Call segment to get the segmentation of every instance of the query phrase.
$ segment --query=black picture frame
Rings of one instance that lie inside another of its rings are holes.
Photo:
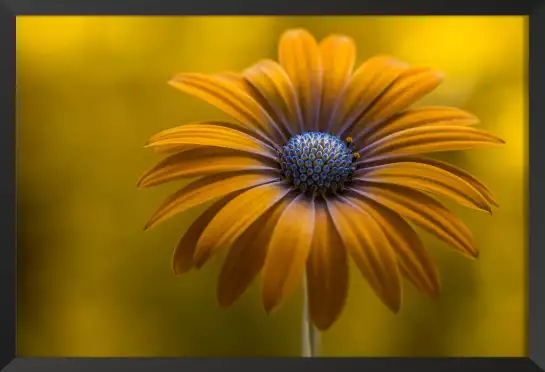
[[[483,0],[436,1],[432,0],[383,0],[379,1],[341,0],[323,2],[295,0],[280,0],[261,2],[245,0],[234,1],[218,0],[133,0],[2,0],[0,4],[0,46],[2,53],[0,73],[0,163],[4,180],[0,185],[1,205],[0,210],[2,225],[0,262],[0,370],[5,371],[143,371],[215,371],[231,369],[245,371],[288,371],[306,369],[314,371],[430,371],[545,371],[545,228],[545,198],[540,194],[545,188],[545,168],[539,160],[545,152],[545,68],[545,1],[505,1],[501,3]],[[304,15],[337,14],[395,15],[423,14],[528,15],[528,34],[529,61],[528,65],[529,123],[529,195],[526,202],[529,213],[529,305],[528,330],[529,358],[344,358],[292,359],[182,358],[17,358],[16,347],[16,163],[15,151],[16,99],[15,22],[18,15],[122,15],[166,15],[251,14],[255,15],[292,14]]]

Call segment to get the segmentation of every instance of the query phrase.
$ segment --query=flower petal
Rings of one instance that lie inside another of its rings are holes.
[[[237,238],[263,214],[289,193],[290,189],[285,183],[276,182],[258,186],[247,191],[236,197],[223,208],[212,220],[203,233],[198,243],[194,258],[196,267],[199,268],[211,258],[218,249],[230,247]]]
[[[326,199],[329,212],[349,254],[376,294],[391,311],[398,312],[401,305],[401,285],[399,269],[395,254],[382,230],[375,220],[366,212],[346,199],[339,197],[334,200]]]
[[[348,270],[347,253],[341,238],[336,229],[323,200],[316,200],[316,223],[312,246],[306,266],[306,272],[309,300],[309,308],[311,320],[318,329],[325,330],[331,326],[338,317],[344,307],[348,291]]]
[[[354,141],[358,141],[363,146],[370,144],[393,133],[407,129],[431,125],[456,125],[465,126],[474,125],[479,123],[479,119],[475,116],[465,111],[452,107],[425,107],[423,108],[418,108],[405,111],[395,116],[384,122],[378,122],[374,124],[363,127],[360,133],[354,137]]]
[[[319,126],[320,131],[330,130],[332,117],[339,106],[342,94],[348,83],[354,66],[356,55],[356,47],[354,42],[351,38],[341,35],[332,35],[323,39],[319,45],[319,50],[322,62],[323,78],[321,106]]]
[[[265,262],[270,238],[277,223],[285,208],[289,205],[292,200],[288,195],[280,201],[264,214],[245,231],[233,244],[229,251],[222,267],[218,282],[217,297],[219,305],[223,307],[227,307],[233,304],[244,292],[261,270]]]
[[[295,91],[291,81],[285,70],[277,62],[270,60],[264,60],[260,62],[244,71],[243,75],[249,82],[267,101],[279,122],[288,133],[292,136],[299,132],[302,119]]]
[[[161,145],[163,146],[155,147],[153,151],[157,154],[162,155],[171,155],[178,154],[182,152],[188,151],[188,150],[200,147],[201,146],[195,145],[193,146],[189,145],[185,145],[182,147],[179,145]]]
[[[354,127],[353,132],[355,136],[363,128],[370,125],[383,122],[404,109],[436,88],[443,81],[443,74],[437,71],[425,68],[417,67],[411,67],[401,73],[399,76],[369,108],[358,120]]]
[[[216,174],[198,179],[170,196],[157,210],[152,216],[144,228],[148,229],[160,223],[177,214],[209,201],[241,190],[276,181],[279,179],[278,175],[264,173],[250,172],[238,173]]]
[[[251,139],[261,144],[265,148],[269,149],[272,153],[276,153],[277,149],[276,144],[272,146],[268,144],[269,139],[266,137],[260,137],[250,129],[238,123],[233,123],[217,121],[208,121],[182,125],[164,130],[150,137],[147,143],[148,144],[177,137],[180,129],[189,125],[204,125],[210,128],[219,127],[227,128],[233,130],[237,134],[242,133]],[[174,152],[169,150],[167,145],[164,145],[159,148],[155,148],[157,153]],[[172,149],[180,151],[180,145],[171,145]],[[183,145],[182,149],[189,147],[189,145]],[[166,151],[162,150],[166,147]],[[199,145],[194,145],[195,147]]]
[[[320,58],[318,46],[313,36],[307,31],[303,29],[293,29],[285,32],[280,39],[279,48],[279,59],[280,63],[287,73],[291,80],[297,94],[303,120],[303,126],[299,128],[301,132],[317,129],[318,119],[320,107],[322,79]]]
[[[262,94],[262,92],[253,85],[246,76],[247,71],[253,69],[250,67],[241,74],[231,72],[227,72],[215,75],[221,78],[229,81],[237,86],[237,88],[241,90],[257,102],[267,113],[270,117],[278,126],[287,139],[293,135],[288,127],[286,127],[285,123],[280,117],[268,98]]]
[[[444,170],[451,173],[467,182],[468,183],[481,193],[481,194],[487,201],[491,205],[498,207],[499,205],[495,197],[488,187],[481,182],[475,177],[466,171],[451,164],[435,159],[417,156],[396,156],[394,157],[385,157],[379,160],[369,162],[363,161],[355,163],[360,167],[370,167],[399,162],[413,162],[430,165]]]
[[[216,125],[205,123],[191,124],[184,125],[161,132],[151,137],[146,147],[152,147],[156,148],[167,147],[170,151],[174,146],[178,146],[181,150],[188,147],[202,146],[207,147],[217,147],[247,152],[265,157],[273,160],[277,160],[277,154],[274,149],[254,137],[240,131],[220,125]]]
[[[353,74],[343,94],[340,107],[335,113],[331,121],[331,131],[337,135],[342,135],[349,132],[358,119],[386,90],[396,79],[400,74],[408,68],[408,65],[389,56],[377,56],[369,59],[362,64]]]
[[[462,205],[491,213],[491,207],[485,197],[470,184],[457,176],[440,168],[431,165],[414,162],[397,162],[394,163],[365,168],[355,172],[354,179],[368,182],[396,184],[431,193],[440,196],[445,196],[450,198]]]
[[[400,267],[401,273],[420,291],[432,297],[439,295],[441,286],[437,269],[430,256],[424,247],[418,235],[410,225],[397,213],[385,207],[358,193],[357,189],[351,189],[352,192],[356,194],[356,197],[347,197],[347,199],[368,212],[379,224],[382,228],[396,254]]]
[[[174,253],[172,263],[175,275],[181,275],[191,270],[194,266],[193,257],[198,240],[211,219],[232,199],[239,194],[235,193],[224,197],[215,202],[209,207],[192,223],[179,242]]]
[[[225,78],[194,73],[189,73],[185,74],[180,74],[173,78],[169,83],[173,86],[187,93],[195,96],[215,106],[241,123],[261,135],[265,135],[274,140],[270,142],[282,142],[287,140],[281,130],[263,108],[256,101],[237,86],[237,84]]]
[[[255,99],[256,98],[252,96],[248,90],[249,85],[247,83],[241,74],[239,73],[234,72],[230,71],[225,71],[227,72],[220,73],[213,75],[214,77],[226,80],[235,85],[236,85],[237,88],[241,90]]]
[[[292,291],[302,274],[310,251],[315,223],[315,211],[314,200],[308,198],[304,194],[300,194],[285,208],[278,222],[273,230],[263,271],[262,292],[262,302],[266,312],[270,312],[279,305],[282,300]]]
[[[357,190],[363,195],[393,210],[402,216],[416,223],[453,247],[459,252],[468,257],[476,258],[478,254],[472,234],[459,218],[447,209],[440,203],[427,195],[420,192],[403,186],[388,184],[377,184],[363,183]]]
[[[422,153],[470,149],[485,146],[504,144],[504,141],[484,131],[469,127],[465,127],[441,125],[436,126],[431,126],[408,129],[391,134],[368,146],[364,149],[362,154],[366,160],[370,160],[382,155],[408,155]]]
[[[220,149],[212,148],[196,148],[179,153],[169,156],[144,174],[140,179],[138,183],[138,187],[143,188],[147,188],[182,178],[200,177],[202,176],[226,172],[241,171],[261,171],[273,173],[278,172],[278,167],[273,164],[257,157],[242,153],[231,152]]]

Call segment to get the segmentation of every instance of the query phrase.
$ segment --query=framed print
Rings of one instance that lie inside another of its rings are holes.
[[[545,83],[543,42],[545,3],[522,1],[499,5],[476,1],[447,4],[387,1],[365,4],[343,1],[316,4],[282,1],[270,3],[183,2],[4,1],[0,7],[0,32],[5,58],[1,76],[3,129],[2,142],[4,238],[0,271],[2,296],[0,367],[7,371],[269,369],[356,370],[537,371],[545,369],[545,315],[542,190],[545,179],[539,158],[543,133]]]

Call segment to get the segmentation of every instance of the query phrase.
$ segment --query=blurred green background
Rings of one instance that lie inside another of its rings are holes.
[[[200,271],[177,278],[171,272],[171,255],[180,236],[199,211],[183,214],[146,233],[141,228],[162,199],[180,184],[142,191],[135,190],[138,176],[160,158],[142,147],[151,134],[186,122],[227,118],[215,108],[166,86],[167,79],[179,72],[204,72],[239,71],[262,58],[276,58],[277,38],[286,28],[304,26],[320,38],[331,33],[346,33],[357,41],[359,62],[378,53],[388,53],[410,63],[433,67],[446,72],[444,84],[418,104],[456,105],[481,117],[482,127],[506,139],[506,147],[441,155],[482,179],[497,194],[501,207],[492,217],[446,203],[460,214],[475,234],[482,254],[475,263],[452,252],[447,246],[426,235],[424,240],[440,268],[444,289],[441,298],[432,302],[405,284],[404,306],[398,315],[390,314],[374,295],[356,270],[352,270],[349,301],[339,321],[323,335],[322,352],[324,356],[526,356],[527,147],[526,142],[526,19],[521,17],[17,17],[18,321],[18,356],[299,356],[302,292],[292,294],[280,310],[268,316],[262,311],[257,283],[229,311],[216,306],[215,287],[221,256]]]

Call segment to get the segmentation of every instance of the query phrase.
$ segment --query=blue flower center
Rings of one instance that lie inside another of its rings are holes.
[[[349,180],[354,169],[352,163],[356,155],[351,148],[351,140],[344,141],[333,135],[320,132],[308,132],[292,136],[280,152],[280,163],[283,175],[288,180],[301,192],[337,193],[342,190],[345,182]]]

